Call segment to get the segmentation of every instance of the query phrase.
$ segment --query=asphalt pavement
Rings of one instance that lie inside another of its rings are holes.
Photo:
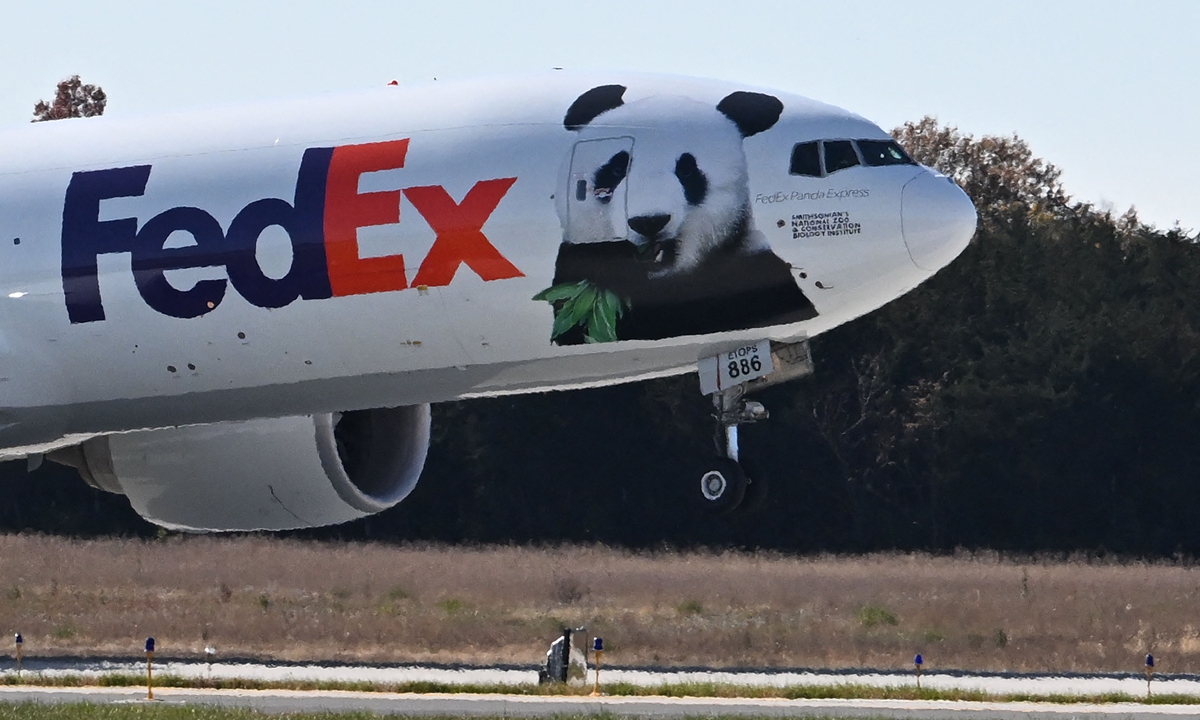
[[[1200,717],[1200,708],[1193,705],[1151,705],[1128,703],[1103,705],[1073,704],[827,699],[819,700],[635,697],[568,697],[458,694],[404,694],[325,691],[255,690],[208,690],[156,688],[154,703],[174,705],[207,705],[255,709],[266,713],[341,711],[363,711],[380,714],[525,717],[582,714],[622,717],[673,718],[717,716],[874,718],[1014,720],[1032,718],[1060,720],[1156,720],[1166,718]],[[146,690],[131,688],[62,688],[0,687],[0,703],[146,703]]]

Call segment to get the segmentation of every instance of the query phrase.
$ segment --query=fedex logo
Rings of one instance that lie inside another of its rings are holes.
[[[404,255],[359,258],[357,228],[399,223],[401,193],[408,199],[437,235],[433,245],[417,270],[413,286],[447,286],[463,264],[487,281],[524,276],[491,243],[481,229],[517,178],[477,181],[461,201],[455,201],[442,186],[413,187],[390,191],[358,193],[359,177],[366,172],[403,168],[409,141],[403,140],[305,150],[291,203],[278,197],[256,200],[245,206],[225,228],[206,210],[185,206],[170,208],[139,225],[136,217],[100,221],[99,210],[102,199],[143,196],[153,166],[147,165],[74,173],[65,195],[62,229],[62,278],[67,311],[71,324],[105,320],[98,279],[97,257],[110,253],[130,253],[133,277],[140,295],[152,309],[171,317],[194,318],[212,311],[220,304],[230,284],[248,302],[263,308],[284,307],[298,298],[314,299],[402,290],[408,287]],[[292,259],[289,271],[280,279],[266,276],[255,258],[258,240],[264,229],[279,225],[291,239]],[[166,280],[167,270],[224,266],[228,278],[201,280],[183,291]],[[166,247],[167,239],[175,232],[188,233],[195,243],[186,247]]]

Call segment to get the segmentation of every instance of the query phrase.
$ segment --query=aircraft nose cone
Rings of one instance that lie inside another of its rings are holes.
[[[923,172],[905,185],[902,192],[901,211],[903,237],[913,263],[920,269],[933,272],[945,266],[964,250],[976,230],[977,215],[974,206],[963,190],[947,177],[928,172]]]

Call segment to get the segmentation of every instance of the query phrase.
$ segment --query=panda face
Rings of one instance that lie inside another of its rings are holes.
[[[555,319],[550,339],[558,345],[695,336],[798,322],[817,316],[816,310],[796,283],[791,266],[772,252],[763,234],[754,229],[749,196],[749,173],[742,140],[774,126],[782,115],[784,103],[772,95],[735,90],[715,104],[677,95],[658,94],[625,102],[626,87],[614,84],[595,86],[579,95],[566,111],[562,126],[577,135],[561,166],[555,201],[563,231],[551,286],[533,298],[553,305]]]
[[[569,156],[562,171],[557,203],[566,243],[590,243],[622,238],[648,250],[647,257],[652,259],[651,274],[662,275],[683,272],[700,263],[713,249],[744,236],[749,218],[748,176],[740,126],[715,106],[681,96],[657,95],[607,109],[578,129],[580,142],[621,136],[633,138],[630,150],[614,146],[589,160],[592,194],[569,203],[571,172],[580,173],[578,156],[572,169]]]

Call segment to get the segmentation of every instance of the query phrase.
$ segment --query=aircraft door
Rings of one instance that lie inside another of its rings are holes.
[[[631,136],[578,141],[571,152],[569,195],[567,202],[567,221],[577,237],[589,237],[592,242],[628,239],[627,213],[627,176],[631,161],[634,141]]]

